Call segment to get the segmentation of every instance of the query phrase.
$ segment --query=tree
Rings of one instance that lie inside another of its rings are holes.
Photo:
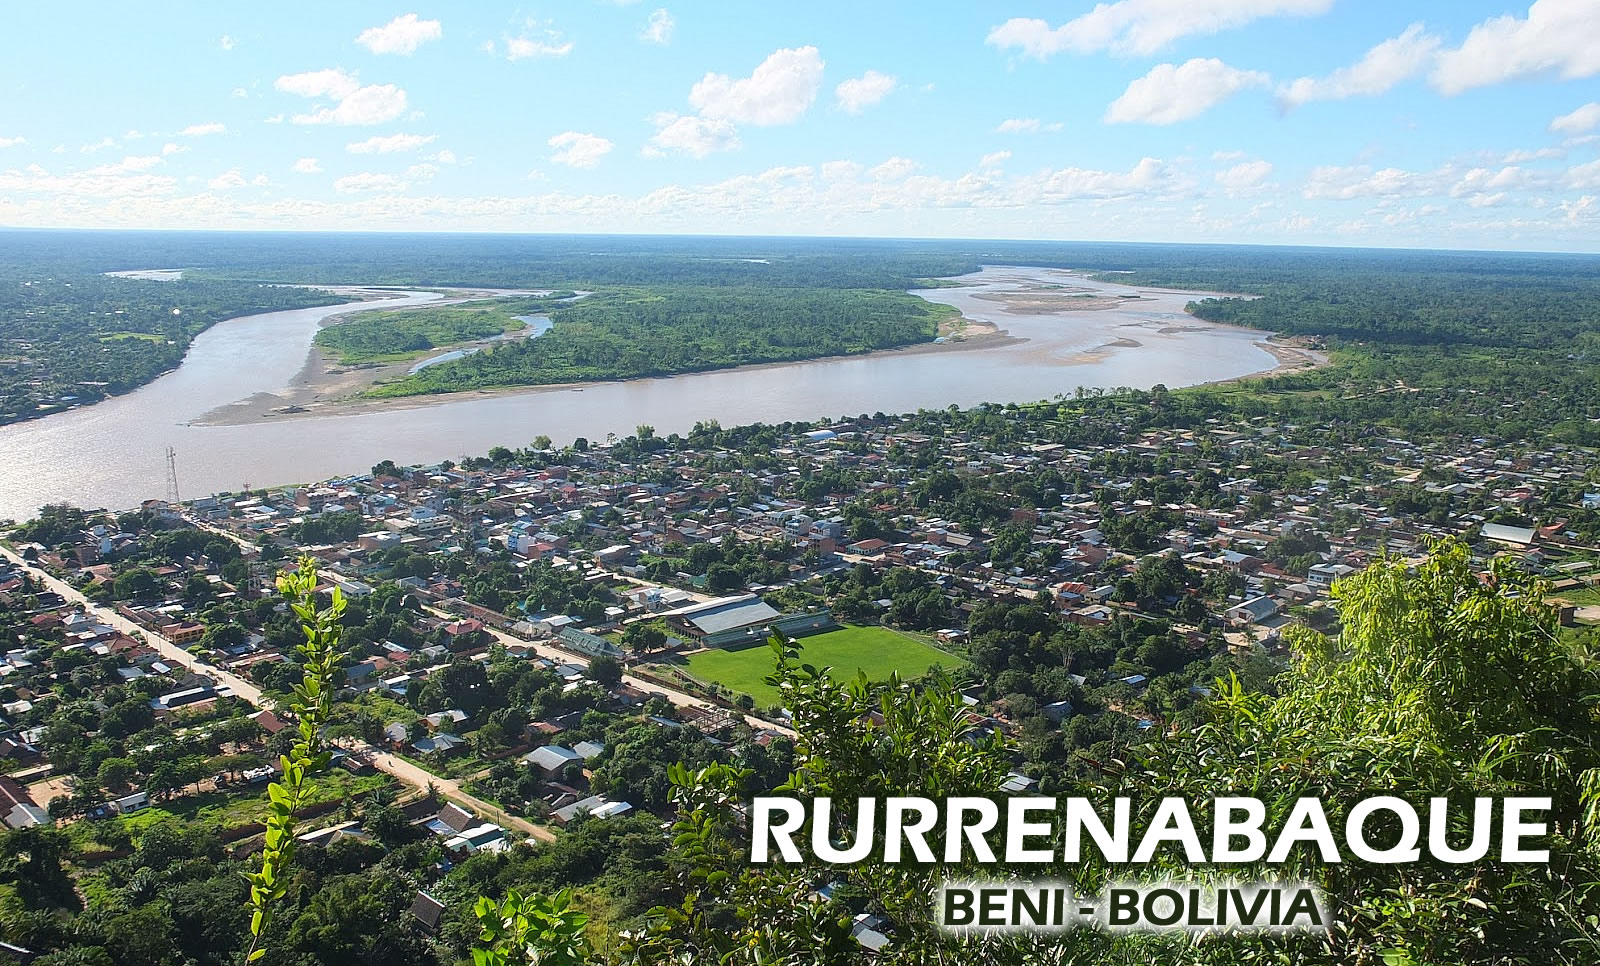
[[[600,655],[591,660],[589,666],[589,676],[604,688],[611,689],[621,683],[623,673],[621,663],[614,657],[607,655]]]
[[[101,786],[111,791],[120,792],[126,791],[132,778],[138,773],[135,762],[129,758],[108,758],[101,762],[96,777]]]

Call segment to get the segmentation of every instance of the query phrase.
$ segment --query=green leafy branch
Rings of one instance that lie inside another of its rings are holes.
[[[276,906],[285,896],[295,848],[295,814],[306,802],[309,777],[326,767],[331,755],[324,749],[323,730],[331,716],[334,691],[333,679],[340,659],[341,620],[347,603],[339,588],[332,589],[329,607],[318,608],[316,596],[318,576],[314,560],[303,556],[295,571],[279,573],[276,587],[301,622],[306,639],[297,649],[302,659],[303,679],[296,687],[288,710],[298,719],[298,738],[287,755],[281,757],[282,777],[269,785],[269,812],[260,871],[245,874],[250,883],[251,943],[244,960],[248,965],[266,954],[263,940],[274,921]]]

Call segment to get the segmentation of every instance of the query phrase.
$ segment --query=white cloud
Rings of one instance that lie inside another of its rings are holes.
[[[440,164],[456,164],[457,158],[453,151],[444,148],[431,157],[432,160]]]
[[[645,42],[660,45],[669,44],[675,31],[676,23],[674,19],[666,9],[662,8],[653,11],[640,34],[640,39]]]
[[[824,179],[832,181],[853,179],[859,176],[863,168],[859,163],[845,160],[839,160],[822,163],[820,170],[821,174]]]
[[[226,132],[226,126],[219,122],[210,122],[191,125],[180,131],[178,136],[191,137],[204,136]]]
[[[1198,116],[1229,97],[1247,88],[1267,85],[1271,80],[1265,73],[1235,69],[1214,58],[1194,58],[1181,65],[1165,64],[1157,65],[1146,75],[1133,81],[1122,95],[1108,106],[1104,116],[1107,123],[1140,123],[1158,125],[1171,124]]]
[[[1003,150],[983,155],[979,163],[980,168],[984,169],[997,168],[1012,157],[1012,152]]]
[[[1259,18],[1284,15],[1309,16],[1327,12],[1334,0],[1120,0],[1110,3],[1099,3],[1094,9],[1053,29],[1042,19],[1014,18],[991,30],[985,42],[1002,49],[1018,48],[1026,55],[1043,60],[1061,51],[1082,54],[1106,50],[1122,55],[1150,55],[1185,36],[1211,34],[1244,25]]]
[[[374,136],[362,141],[347,143],[346,150],[351,153],[361,154],[378,153],[391,153],[415,150],[434,141],[437,136],[431,135],[418,135],[401,133],[388,136]]]
[[[778,50],[766,58],[748,77],[735,80],[724,74],[708,73],[690,89],[689,101],[703,117],[761,126],[792,123],[805,113],[813,103],[820,87],[824,64],[816,47],[808,47]]]
[[[574,48],[573,42],[553,42],[537,40],[524,37],[506,39],[507,59],[513,61],[529,58],[546,57],[560,57],[569,54]]]
[[[995,129],[997,133],[1037,133],[1040,129],[1041,125],[1038,118],[1013,118],[1001,122]]]
[[[222,50],[227,51],[231,51],[236,45],[235,39],[230,36],[225,34],[219,39],[219,44]]]
[[[232,97],[243,99],[248,97],[248,91],[244,88],[240,87],[239,88],[235,88],[230,92]]]
[[[424,43],[443,37],[440,20],[422,20],[414,13],[408,13],[397,17],[383,26],[367,28],[358,35],[355,42],[366,47],[374,54],[395,54],[410,55]]]
[[[185,152],[190,149],[186,146],[171,142],[168,142],[163,145],[162,152],[162,156],[169,156],[173,154]]]
[[[835,93],[839,107],[849,113],[856,114],[880,102],[896,89],[898,78],[869,69],[861,77],[848,79],[836,86]]]
[[[1354,96],[1380,94],[1424,71],[1433,59],[1440,44],[1439,38],[1425,32],[1424,24],[1415,23],[1396,37],[1388,39],[1368,50],[1360,61],[1348,67],[1341,68],[1322,78],[1302,77],[1282,87],[1279,92],[1280,103],[1291,108],[1316,100],[1340,100]]]
[[[1273,164],[1264,160],[1240,163],[1216,174],[1215,181],[1224,188],[1233,191],[1243,191],[1263,185],[1273,170]]]
[[[610,140],[593,134],[570,131],[550,137],[546,143],[552,148],[557,149],[550,157],[551,162],[567,165],[576,168],[594,168],[604,156],[612,151],[614,146]]]
[[[507,61],[514,61],[531,58],[564,57],[574,49],[574,44],[564,39],[562,34],[549,21],[541,22],[529,17],[524,23],[524,32],[516,37],[504,36]],[[494,52],[493,43],[489,42],[484,48],[490,53]]]
[[[1593,0],[1537,0],[1529,8],[1525,19],[1509,14],[1491,18],[1474,27],[1461,47],[1441,53],[1430,80],[1443,94],[1454,95],[1470,89],[1546,72],[1555,72],[1568,80],[1600,74],[1600,19]]]
[[[248,179],[235,167],[220,174],[208,181],[208,187],[214,190],[228,190],[241,187],[250,186],[262,187],[268,185],[268,180],[265,175],[258,175]]]
[[[336,102],[331,106],[320,106],[310,113],[293,115],[292,122],[298,124],[372,125],[392,120],[406,113],[407,99],[405,91],[391,84],[362,86],[354,75],[339,69],[325,69],[317,71],[281,76],[274,82],[277,90],[309,98],[328,98]]]
[[[117,143],[116,140],[108,136],[101,139],[100,141],[83,145],[79,150],[84,153],[94,153],[102,150],[116,147]]]
[[[90,174],[100,175],[139,172],[147,170],[162,163],[162,158],[156,155],[136,156],[126,156],[119,162],[114,164],[98,166],[89,170]]]
[[[902,157],[892,157],[867,171],[868,176],[876,181],[884,182],[901,181],[908,177],[917,170],[919,166],[915,161]]]
[[[304,157],[295,161],[291,169],[293,172],[301,174],[315,174],[323,172],[319,159],[313,157]]]
[[[1549,147],[1537,149],[1519,149],[1508,152],[1501,160],[1504,164],[1519,164],[1537,160],[1544,160],[1565,157],[1567,151],[1563,148]]]
[[[22,170],[13,169],[0,172],[0,193],[44,194],[57,196],[51,203],[64,199],[147,197],[171,193],[177,182],[175,178],[144,173],[121,165],[107,165],[72,174],[53,175],[37,164],[31,164]]]
[[[1322,166],[1314,168],[1304,187],[1304,196],[1309,199],[1342,200],[1375,197],[1424,195],[1438,193],[1442,186],[1439,176],[1393,168],[1374,170],[1367,166]]]
[[[394,175],[379,173],[363,172],[339,178],[334,183],[334,189],[339,192],[346,193],[389,191],[391,192],[404,190],[408,184],[402,179]]]
[[[323,70],[280,76],[273,84],[277,90],[309,98],[324,97],[343,99],[353,93],[361,86],[355,77],[341,69],[323,69]]]
[[[21,145],[26,143],[26,138],[21,136],[14,137],[0,137],[0,148],[11,147]]]
[[[1590,102],[1569,113],[1556,118],[1549,124],[1549,131],[1553,133],[1562,133],[1574,135],[1583,134],[1600,127],[1600,102]]]
[[[647,156],[661,156],[668,153],[682,153],[698,159],[713,153],[738,148],[740,144],[735,127],[727,120],[663,112],[653,117],[657,130],[645,152]]]

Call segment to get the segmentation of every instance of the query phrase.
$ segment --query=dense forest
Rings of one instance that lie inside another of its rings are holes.
[[[193,338],[218,321],[245,314],[336,303],[343,300],[325,291],[218,279],[141,280],[67,271],[38,264],[13,264],[0,257],[0,424],[26,419],[130,391],[180,364]]]
[[[554,327],[537,339],[508,341],[461,359],[434,365],[398,381],[377,386],[367,394],[382,397],[501,387],[660,376],[749,364],[779,362],[861,353],[928,341],[934,337],[939,321],[954,311],[902,292],[825,288],[801,289],[665,285],[598,293],[550,314]]]

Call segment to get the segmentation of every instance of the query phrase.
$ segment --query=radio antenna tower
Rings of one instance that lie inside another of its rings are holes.
[[[180,502],[180,498],[176,470],[176,457],[175,450],[169,446],[164,453],[167,466],[166,495],[169,503],[176,504]]]

